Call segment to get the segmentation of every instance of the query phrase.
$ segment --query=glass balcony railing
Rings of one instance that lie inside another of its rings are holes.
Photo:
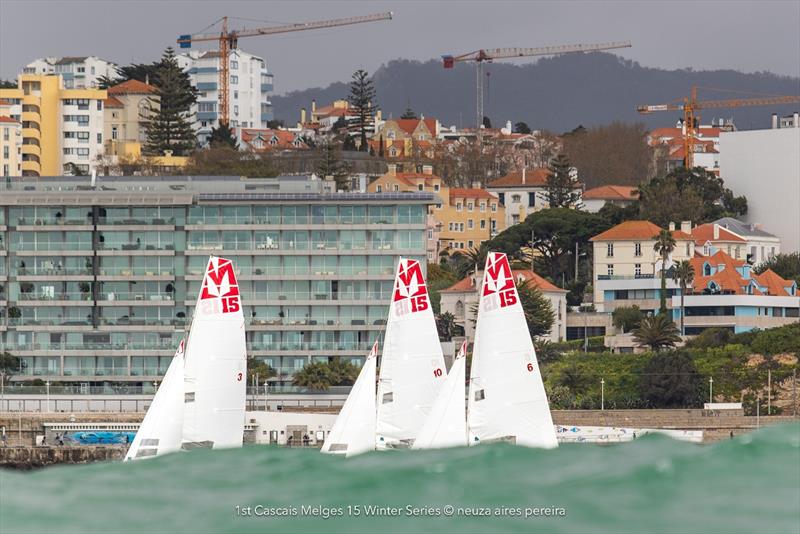
[[[40,242],[36,243],[28,242],[13,242],[11,245],[11,251],[92,251],[92,246],[90,242],[81,241],[83,242]]]
[[[341,317],[337,318],[317,317],[306,318],[276,317],[245,317],[246,322],[251,325],[282,325],[286,326],[307,325],[354,326],[362,326],[385,325],[386,321],[386,317],[378,318],[345,318]]]
[[[97,250],[112,250],[133,251],[144,250],[148,251],[163,250],[175,250],[175,246],[174,243],[142,242],[130,242],[126,243],[98,243]]]
[[[372,347],[372,342],[336,342],[332,341],[328,342],[324,341],[310,342],[295,342],[287,341],[270,343],[256,342],[248,343],[247,347],[249,351],[282,350],[297,350],[320,351],[361,351],[368,352]]]
[[[97,224],[100,225],[163,225],[175,225],[176,221],[175,217],[138,218],[134,217],[125,216],[123,217],[99,217]]]
[[[73,292],[36,293],[24,293],[20,292],[18,297],[19,301],[91,301],[93,298],[91,293]]]
[[[43,226],[66,225],[92,225],[93,223],[90,217],[58,217],[54,216],[38,216],[34,218],[26,218],[20,217],[16,219],[11,219],[11,222],[14,223],[18,226]]]
[[[129,292],[120,292],[114,291],[112,292],[100,292],[98,295],[98,300],[103,301],[171,301],[175,298],[172,294],[166,293]]]
[[[25,317],[11,318],[8,319],[8,324],[12,326],[87,326],[91,326],[91,320],[87,318],[77,318],[43,317],[31,318]]]
[[[244,291],[244,297],[249,300],[282,300],[291,301],[304,300],[323,301],[346,300],[377,300],[381,301],[388,300],[391,295],[390,291],[383,292],[363,291],[350,291],[333,293],[329,291],[325,292],[285,291],[264,291],[248,292]]]
[[[16,269],[16,275],[21,276],[49,276],[72,275],[92,275],[92,271],[91,268],[65,267],[43,266],[35,265],[32,267],[21,267]]]
[[[63,374],[65,376],[128,376],[129,374],[127,367],[123,368],[117,367],[65,367]]]
[[[105,267],[101,266],[98,271],[98,275],[109,276],[131,276],[135,275],[140,276],[154,276],[158,275],[165,276],[174,276],[174,267],[132,267],[128,266],[120,267]],[[202,274],[204,272],[200,270],[198,274]]]
[[[99,324],[106,326],[184,326],[187,320],[180,318],[157,318],[121,317],[117,318],[109,317],[99,317]]]

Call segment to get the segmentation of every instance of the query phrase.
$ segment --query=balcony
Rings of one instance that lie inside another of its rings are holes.
[[[21,169],[23,173],[28,172],[33,173],[37,176],[41,174],[41,166],[39,162],[33,161],[23,161],[21,164]]]
[[[41,157],[41,149],[38,145],[26,143],[21,145],[21,152],[23,155],[32,155],[37,157]]]
[[[91,243],[83,242],[39,242],[35,243],[27,242],[12,242],[11,251],[84,251],[88,252],[92,251]]]
[[[654,274],[640,274],[636,275],[598,275],[597,278],[599,280],[629,280],[652,279],[656,278]]]

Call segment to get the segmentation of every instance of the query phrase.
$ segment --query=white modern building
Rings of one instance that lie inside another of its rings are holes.
[[[87,56],[75,57],[71,56],[59,58],[52,57],[35,59],[23,69],[23,74],[30,74],[47,75],[58,74],[62,76],[65,89],[98,88],[100,77],[106,77],[113,80],[117,75],[117,65],[95,56]]]
[[[725,180],[725,185],[739,195],[747,196],[748,210],[743,222],[752,224],[761,224],[780,239],[783,252],[800,251],[800,169],[800,125],[796,119],[792,120],[793,127],[731,132],[723,132],[720,136],[720,176]]]
[[[268,72],[265,61],[261,58],[238,49],[230,51],[229,62],[229,112],[230,127],[239,133],[242,128],[257,129],[266,129],[268,121],[272,119],[272,105],[270,98],[273,88],[273,75]],[[219,121],[219,53],[215,51],[192,51],[187,54],[177,56],[179,65],[188,73],[192,84],[199,92],[197,102],[192,109],[195,120],[193,126],[201,143],[208,141],[212,128],[218,127]]]

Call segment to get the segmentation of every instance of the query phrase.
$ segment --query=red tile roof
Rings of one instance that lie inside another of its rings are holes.
[[[12,102],[10,100],[4,99],[0,99],[0,106],[8,106],[12,105]]]
[[[110,96],[104,100],[104,108],[123,108],[124,104],[120,100],[112,96]]]
[[[487,191],[483,189],[475,189],[451,188],[450,191],[451,204],[454,198],[471,198],[478,199],[482,198],[487,199],[497,199],[492,194]]]
[[[638,191],[637,187],[616,185],[606,185],[586,190],[581,197],[585,200],[593,199],[602,200],[635,200],[638,196]]]
[[[408,135],[412,135],[418,126],[420,122],[424,123],[431,135],[436,135],[436,119],[396,119],[395,121],[400,129],[407,133]]]
[[[561,292],[566,293],[567,291],[556,286],[531,270],[512,270],[515,280],[521,276],[526,281],[531,283],[542,291],[549,292]],[[440,292],[460,292],[477,291],[471,275],[457,282],[453,285]]]
[[[10,117],[4,116],[0,116],[0,122],[11,123],[19,123],[19,121]]]
[[[289,131],[277,129],[241,129],[241,138],[244,143],[251,146],[255,150],[274,150],[279,149],[290,150],[307,149],[308,147],[304,142],[300,141],[299,147],[294,144],[296,137],[295,133]],[[260,135],[264,143],[262,147],[257,147],[252,144]],[[271,143],[273,136],[277,141],[276,145]]]
[[[700,293],[707,289],[711,280],[725,292],[739,295],[748,294],[746,288],[751,284],[751,280],[744,278],[737,270],[745,265],[744,261],[735,259],[721,250],[710,257],[696,257],[690,260],[695,272],[695,278],[693,286],[695,292]],[[771,270],[767,270],[760,275],[753,273],[752,278],[764,293],[754,289],[753,294],[760,294],[774,296],[790,296],[790,292],[786,290],[793,286],[793,282],[785,280]],[[707,263],[717,271],[713,274],[708,276],[703,275],[703,266]],[[725,266],[723,270],[718,271],[720,264]]]
[[[134,79],[131,79],[111,87],[106,90],[109,95],[136,94],[147,94],[156,93],[158,89],[154,86]]]
[[[723,227],[718,225],[718,238],[714,239],[714,223],[707,223],[696,227],[692,230],[691,235],[694,239],[696,243],[702,245],[709,241],[739,242],[746,243],[746,240]]]
[[[662,229],[658,226],[648,221],[638,220],[626,221],[613,227],[606,231],[591,238],[590,241],[630,240],[635,240],[639,239],[646,240],[654,239],[659,234]],[[679,230],[676,230],[671,232],[675,240],[692,240],[691,236]]]
[[[514,171],[489,183],[488,187],[492,188],[499,187],[523,187],[542,186],[546,185],[548,175],[550,174],[549,170],[545,168],[526,169],[525,182],[522,181],[522,171]]]
[[[761,286],[766,289],[770,295],[783,296],[787,296],[791,295],[787,289],[792,288],[792,282],[784,279],[770,269],[768,269],[760,275],[756,274],[753,276],[759,284]]]

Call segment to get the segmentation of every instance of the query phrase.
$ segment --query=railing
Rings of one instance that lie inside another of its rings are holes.
[[[149,251],[162,250],[175,250],[175,247],[174,243],[157,243],[135,242],[131,242],[127,243],[97,243],[97,250],[113,250],[130,251],[145,250]]]
[[[265,343],[253,342],[247,344],[247,350],[252,351],[275,350],[303,350],[326,351],[367,351],[372,348],[373,342],[337,342],[333,341],[291,342],[283,342]]]
[[[168,293],[127,292],[120,292],[114,291],[112,292],[101,292],[98,296],[98,300],[105,301],[168,301],[172,301],[174,297]]]
[[[237,276],[258,276],[265,275],[272,276],[295,275],[385,275],[394,275],[394,266],[375,266],[343,267],[341,266],[328,269],[313,267],[303,267],[291,269],[287,268],[264,266],[266,267],[240,267],[235,269]],[[188,268],[186,272],[187,276],[202,276],[205,272],[205,268]]]
[[[103,350],[125,351],[140,350],[174,351],[178,345],[178,341],[141,343],[120,343],[88,342],[77,343],[63,341],[48,343],[11,344],[7,343],[0,347],[0,351],[57,351],[72,350],[77,351],[84,350],[88,351]],[[256,342],[247,342],[247,351],[283,350],[290,346],[294,350],[343,351],[368,351],[372,346],[372,342],[324,341],[300,342]]]
[[[11,249],[13,251],[86,251],[90,252],[93,250],[91,242],[87,242],[46,242],[42,243],[16,242],[12,242]]]
[[[52,318],[46,317],[34,318],[19,317],[17,318],[9,318],[8,321],[9,325],[16,326],[24,325],[25,326],[91,326],[92,322],[88,319],[72,318]]]
[[[351,319],[349,318],[328,319],[324,318],[266,318],[253,317],[249,318],[245,318],[246,323],[252,325],[282,325],[286,326],[309,325],[317,325],[340,326],[346,325],[355,326],[374,326],[385,325],[387,319],[383,318]]]
[[[152,384],[148,383],[144,385],[111,384],[107,385],[77,386],[52,385],[48,387],[44,385],[33,385],[5,384],[4,393],[10,395],[46,395],[49,389],[49,395],[153,395],[156,389]],[[256,387],[247,385],[246,394],[263,396],[266,388],[266,395],[281,394],[308,395],[346,395],[351,391],[351,386],[332,386],[326,390],[319,390],[293,385],[275,385],[269,384]]]
[[[30,267],[19,268],[15,271],[17,276],[50,276],[73,275],[92,275],[92,270],[88,268],[74,268],[34,266],[35,267],[29,268]]]
[[[45,226],[68,225],[91,225],[93,224],[91,219],[87,217],[79,218],[73,218],[50,216],[51,217],[46,216],[42,217],[37,217],[34,219],[29,219],[21,217],[17,218],[15,222],[16,226]],[[13,218],[10,222],[14,222]]]
[[[388,300],[391,295],[391,291],[380,292],[361,291],[345,292],[340,291],[337,293],[326,292],[320,293],[315,292],[293,291],[266,291],[250,292],[244,291],[243,294],[249,300],[283,300],[290,301],[301,300],[324,301],[349,300]]]
[[[155,276],[159,275],[164,276],[175,276],[174,267],[170,266],[169,269],[164,268],[146,267],[133,267],[127,266],[125,267],[112,267],[108,268],[100,267],[98,271],[98,275],[105,276],[131,276],[136,275]],[[203,274],[203,271],[199,271],[198,274]]]
[[[406,215],[389,217],[379,216],[357,215],[344,217],[340,216],[316,216],[318,215],[273,217],[233,216],[199,217],[191,216],[187,219],[186,224],[195,226],[214,225],[307,225],[326,225],[330,224],[343,225],[390,224],[424,224],[424,213],[416,217]]]
[[[185,319],[169,318],[132,318],[122,317],[118,318],[100,317],[100,324],[106,326],[183,326],[187,323]]]
[[[91,293],[73,292],[58,292],[50,294],[25,293],[21,292],[19,294],[19,301],[93,301]]]
[[[597,278],[599,280],[622,280],[645,279],[654,279],[656,275],[652,274],[639,274],[637,275],[598,275]]]
[[[74,367],[65,367],[63,371],[63,376],[128,376],[128,368],[119,368],[113,367],[109,368],[97,367],[92,368]]]
[[[123,218],[119,217],[99,217],[97,223],[99,225],[131,225],[129,226],[137,225],[141,226],[162,225],[175,225],[177,220],[173,217],[163,218],[154,218],[149,220],[127,217]]]

